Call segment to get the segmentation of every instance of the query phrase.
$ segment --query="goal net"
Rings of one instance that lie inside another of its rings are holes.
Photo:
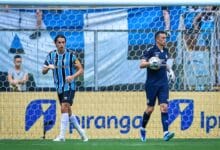
[[[176,75],[175,81],[170,81],[169,119],[170,129],[177,133],[176,138],[220,137],[219,126],[220,122],[219,117],[220,112],[218,107],[220,103],[219,99],[220,95],[216,92],[220,81],[219,74],[220,31],[219,27],[220,15],[218,6],[122,6],[88,7],[58,6],[30,6],[0,5],[0,57],[1,61],[0,66],[0,138],[34,139],[40,138],[46,132],[46,138],[53,138],[59,133],[60,117],[59,104],[54,86],[52,72],[42,76],[42,67],[48,53],[56,49],[53,39],[59,34],[65,35],[67,39],[66,48],[76,53],[84,68],[84,74],[75,80],[77,93],[74,99],[73,111],[77,116],[80,124],[87,132],[90,138],[139,138],[139,130],[142,120],[142,114],[146,106],[145,84],[146,76],[146,69],[139,69],[140,59],[144,51],[151,47],[155,44],[154,35],[158,30],[165,30],[167,34],[167,45],[170,55],[170,64]],[[22,93],[19,88],[14,88],[8,80],[9,73],[15,77],[17,72],[13,72],[15,55],[20,55],[22,59],[22,68],[28,75],[25,89]],[[162,138],[162,129],[159,108],[156,107],[147,129],[149,138]],[[70,124],[66,138],[79,138],[74,129]]]

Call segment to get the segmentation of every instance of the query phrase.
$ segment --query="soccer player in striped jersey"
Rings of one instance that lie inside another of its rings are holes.
[[[76,85],[74,81],[78,76],[82,75],[83,71],[83,68],[80,62],[76,57],[73,52],[72,52],[65,48],[66,43],[66,39],[65,36],[61,35],[57,35],[54,41],[57,48],[56,50],[52,51],[47,55],[42,72],[43,74],[47,74],[49,70],[53,70],[53,77],[61,107],[61,115],[60,134],[53,140],[56,141],[65,141],[65,134],[67,127],[69,124],[69,122],[73,124],[77,131],[80,135],[83,141],[88,141],[88,137],[86,136],[85,132],[80,126],[74,114],[72,114],[71,107],[72,106],[75,93],[75,87]]]

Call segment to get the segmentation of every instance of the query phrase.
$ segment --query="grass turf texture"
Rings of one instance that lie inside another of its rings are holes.
[[[54,142],[50,140],[0,140],[0,150],[147,150],[145,149],[152,150],[218,150],[220,147],[220,139],[172,139],[171,141],[167,142],[166,142],[161,139],[152,139],[146,140],[148,141],[144,143],[139,140],[135,139],[135,140],[131,139],[127,140],[119,139],[111,139],[107,140],[90,140],[89,142],[85,143],[80,140],[66,140],[66,142]]]

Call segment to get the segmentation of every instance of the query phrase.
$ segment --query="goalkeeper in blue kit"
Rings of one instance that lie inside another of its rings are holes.
[[[174,133],[168,131],[168,106],[169,90],[167,72],[168,71],[172,80],[175,80],[175,76],[171,68],[166,65],[167,61],[168,57],[169,59],[168,51],[165,47],[166,43],[166,32],[162,31],[158,31],[155,35],[155,40],[156,44],[151,48],[145,51],[142,57],[140,65],[140,68],[147,68],[147,78],[145,86],[147,102],[147,107],[143,115],[142,126],[140,129],[140,133],[141,139],[144,143],[146,140],[146,126],[154,109],[155,104],[157,98],[160,106],[161,116],[161,120],[164,134],[163,137],[165,141],[169,141],[170,139],[174,137]]]

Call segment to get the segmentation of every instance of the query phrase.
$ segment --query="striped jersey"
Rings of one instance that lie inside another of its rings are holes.
[[[56,49],[55,51],[52,51],[48,54],[46,59],[44,65],[47,65],[51,64],[55,66],[55,69],[53,69],[53,73],[54,83],[58,92],[59,93],[63,93],[64,91],[75,90],[75,83],[74,79],[71,83],[66,82],[66,77],[69,76],[73,75],[76,71],[74,64],[79,63],[78,58],[77,60],[75,53],[69,50],[64,50],[66,51],[62,54],[59,54]]]

